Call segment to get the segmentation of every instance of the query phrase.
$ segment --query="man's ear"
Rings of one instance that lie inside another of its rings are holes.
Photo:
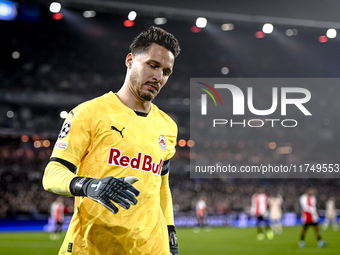
[[[135,58],[135,55],[133,53],[129,53],[126,58],[125,63],[128,69],[131,69],[133,62]]]

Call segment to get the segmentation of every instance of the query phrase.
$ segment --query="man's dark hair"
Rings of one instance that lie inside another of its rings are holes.
[[[175,57],[177,57],[180,52],[180,47],[178,42],[176,38],[170,33],[158,27],[152,26],[146,30],[140,33],[134,40],[130,46],[129,51],[129,53],[137,54],[140,53],[147,53],[152,43],[155,43],[164,47],[168,50],[172,52]]]

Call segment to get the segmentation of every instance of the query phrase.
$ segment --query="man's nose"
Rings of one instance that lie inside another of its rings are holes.
[[[162,81],[163,75],[163,70],[159,69],[156,69],[153,74],[153,79],[156,81],[160,83]]]

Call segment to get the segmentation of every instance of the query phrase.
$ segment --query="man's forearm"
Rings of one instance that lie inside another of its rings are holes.
[[[174,225],[173,207],[172,198],[168,182],[167,180],[165,183],[161,185],[160,192],[160,202],[161,206],[167,225]],[[163,175],[162,178],[164,178]]]
[[[60,163],[58,162],[52,161],[46,166],[45,171],[42,182],[45,190],[57,194],[65,196],[73,196],[70,191],[70,184],[72,180],[72,179],[77,176],[73,173],[66,167]]]

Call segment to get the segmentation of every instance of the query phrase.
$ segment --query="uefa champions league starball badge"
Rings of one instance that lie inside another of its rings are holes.
[[[72,123],[68,122],[66,123],[65,123],[60,132],[58,138],[61,139],[65,138],[68,134],[70,130],[71,126],[71,124]]]
[[[162,135],[160,135],[158,139],[158,143],[159,143],[161,149],[165,151],[167,147],[165,137]]]

